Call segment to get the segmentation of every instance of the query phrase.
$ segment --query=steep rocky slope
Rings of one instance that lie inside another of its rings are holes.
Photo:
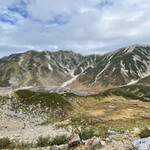
[[[80,54],[70,51],[62,51],[53,52],[45,51],[41,52],[33,51],[29,51],[25,53],[19,54],[13,54],[9,56],[0,59],[0,86],[12,86],[16,87],[25,86],[57,86],[64,87],[68,86],[71,88],[95,87],[100,88],[104,88],[136,83],[138,84],[147,85],[150,77],[150,46],[134,45],[122,48],[118,50],[108,53],[104,55],[92,55],[84,56]]]
[[[69,132],[64,129],[60,129],[56,128],[54,123],[49,125],[45,126],[40,125],[46,117],[48,117],[49,113],[48,115],[43,112],[43,111],[40,110],[43,108],[38,108],[37,111],[32,111],[32,113],[31,113],[25,109],[23,109],[23,107],[25,108],[25,106],[20,107],[18,110],[17,106],[18,104],[13,100],[6,97],[5,99],[1,97],[0,98],[0,138],[5,137],[9,137],[10,139],[14,139],[19,140],[27,142],[34,142],[36,141],[38,137],[42,136],[46,137],[46,136],[50,135],[51,137],[52,138],[56,136],[65,134],[69,134]],[[38,111],[42,111],[40,113],[38,113]],[[0,148],[1,150],[1,146]]]
[[[90,68],[86,73],[82,75],[78,78],[79,82],[86,84],[103,87],[112,86],[118,86],[133,83],[141,79],[150,75],[150,46],[145,46],[133,45],[133,46],[122,48],[118,50],[104,55],[96,65],[94,68]]]

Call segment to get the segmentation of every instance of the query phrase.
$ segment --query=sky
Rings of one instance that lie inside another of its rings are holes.
[[[85,55],[93,53],[103,54],[110,51],[126,46],[137,44],[150,44],[150,0],[0,0],[0,57],[7,56],[13,53],[18,53],[23,52],[29,50],[39,50],[37,51],[46,50],[54,51],[61,50],[72,50],[81,53]]]

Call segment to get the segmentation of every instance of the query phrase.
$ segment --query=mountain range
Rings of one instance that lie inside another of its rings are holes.
[[[121,48],[115,51],[107,53],[103,55],[94,54],[88,55],[82,55],[78,53],[71,51],[65,51],[61,50],[56,52],[44,51],[40,52],[33,50],[28,51],[24,53],[14,54],[0,59],[0,87],[6,87],[10,86],[14,87],[29,86],[41,86],[48,87],[52,86],[67,87],[73,89],[99,88],[103,89],[106,88],[122,86],[133,84],[144,85],[150,85],[150,46],[146,45],[133,45],[127,47]]]

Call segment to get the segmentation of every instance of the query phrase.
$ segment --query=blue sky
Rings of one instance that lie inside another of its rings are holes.
[[[150,10],[150,1],[146,0],[100,0],[0,0],[0,57],[6,56],[13,53],[17,53],[22,52],[33,49],[36,50],[49,50],[54,51],[62,49],[63,50],[74,50],[75,52],[79,52],[83,54],[99,53],[102,54],[107,52],[113,50],[126,46],[134,44],[150,44],[150,16],[149,18]]]

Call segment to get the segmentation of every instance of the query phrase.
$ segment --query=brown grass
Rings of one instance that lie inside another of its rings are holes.
[[[150,104],[148,103],[143,102],[135,100],[127,100],[124,98],[115,96],[111,96],[100,100],[97,100],[92,98],[84,99],[84,101],[82,97],[82,99],[78,99],[74,105],[74,107],[76,107],[78,111],[76,113],[80,112],[83,116],[90,117],[95,117],[105,121],[106,120],[111,120],[128,119],[132,119],[149,117],[150,113]],[[111,108],[111,106],[115,106],[115,108]]]

